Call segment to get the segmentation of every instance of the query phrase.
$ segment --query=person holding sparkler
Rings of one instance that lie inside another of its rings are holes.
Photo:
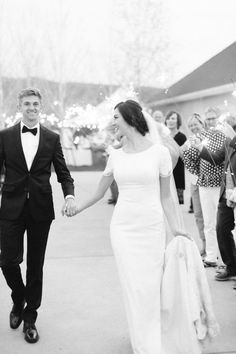
[[[236,250],[234,238],[232,232],[235,227],[235,217],[236,195],[236,121],[236,117],[230,114],[228,114],[223,122],[217,127],[228,137],[219,150],[214,151],[210,151],[204,143],[197,139],[191,144],[200,151],[200,158],[205,160],[212,164],[220,165],[224,163],[223,183],[221,185],[217,217],[217,226],[216,228],[219,247],[222,259],[226,266],[225,270],[215,276],[215,280],[224,281],[236,277]],[[234,289],[236,289],[236,285],[235,283]]]
[[[205,267],[216,267],[218,261],[219,251],[216,233],[216,219],[218,202],[218,198],[222,181],[223,167],[223,162],[219,164],[208,162],[199,155],[199,152],[195,145],[195,140],[200,142],[207,148],[210,154],[221,149],[224,145],[226,137],[225,134],[220,131],[215,129],[219,116],[219,111],[215,108],[210,107],[205,112],[205,119],[206,129],[202,129],[201,133],[191,139],[192,144],[186,145],[183,152],[183,158],[186,168],[192,173],[198,175],[197,185],[199,186],[199,192],[204,222],[204,232],[206,240],[206,255],[204,259],[204,263]]]

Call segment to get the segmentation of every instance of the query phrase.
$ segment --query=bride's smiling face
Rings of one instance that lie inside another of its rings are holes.
[[[114,124],[117,135],[118,134],[124,136],[127,131],[129,127],[129,125],[128,125],[119,111],[117,107],[114,112]]]

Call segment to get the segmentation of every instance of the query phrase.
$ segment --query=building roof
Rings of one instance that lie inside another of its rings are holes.
[[[181,96],[186,97],[186,95],[199,91],[208,90],[212,88],[216,88],[220,86],[232,86],[232,90],[236,90],[236,41],[229,46],[194,70],[194,71],[187,75],[167,89],[162,91],[155,99],[155,103],[166,100],[172,99],[175,97]]]

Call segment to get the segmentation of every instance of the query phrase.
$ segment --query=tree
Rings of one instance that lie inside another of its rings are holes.
[[[137,88],[143,85],[161,86],[162,76],[167,71],[166,62],[167,51],[169,43],[166,33],[164,31],[164,21],[163,0],[130,0],[129,2],[121,0],[117,0],[113,5],[113,18],[115,19],[112,31],[112,36],[113,48],[111,58],[111,64],[116,74],[116,81],[127,84],[131,82]]]

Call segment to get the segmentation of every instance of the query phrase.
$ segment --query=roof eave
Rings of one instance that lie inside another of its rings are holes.
[[[206,89],[193,92],[173,97],[155,101],[150,103],[149,106],[165,105],[174,103],[188,101],[205,97],[213,96],[218,95],[236,90],[236,87],[233,87],[231,82],[230,84],[223,85]]]

